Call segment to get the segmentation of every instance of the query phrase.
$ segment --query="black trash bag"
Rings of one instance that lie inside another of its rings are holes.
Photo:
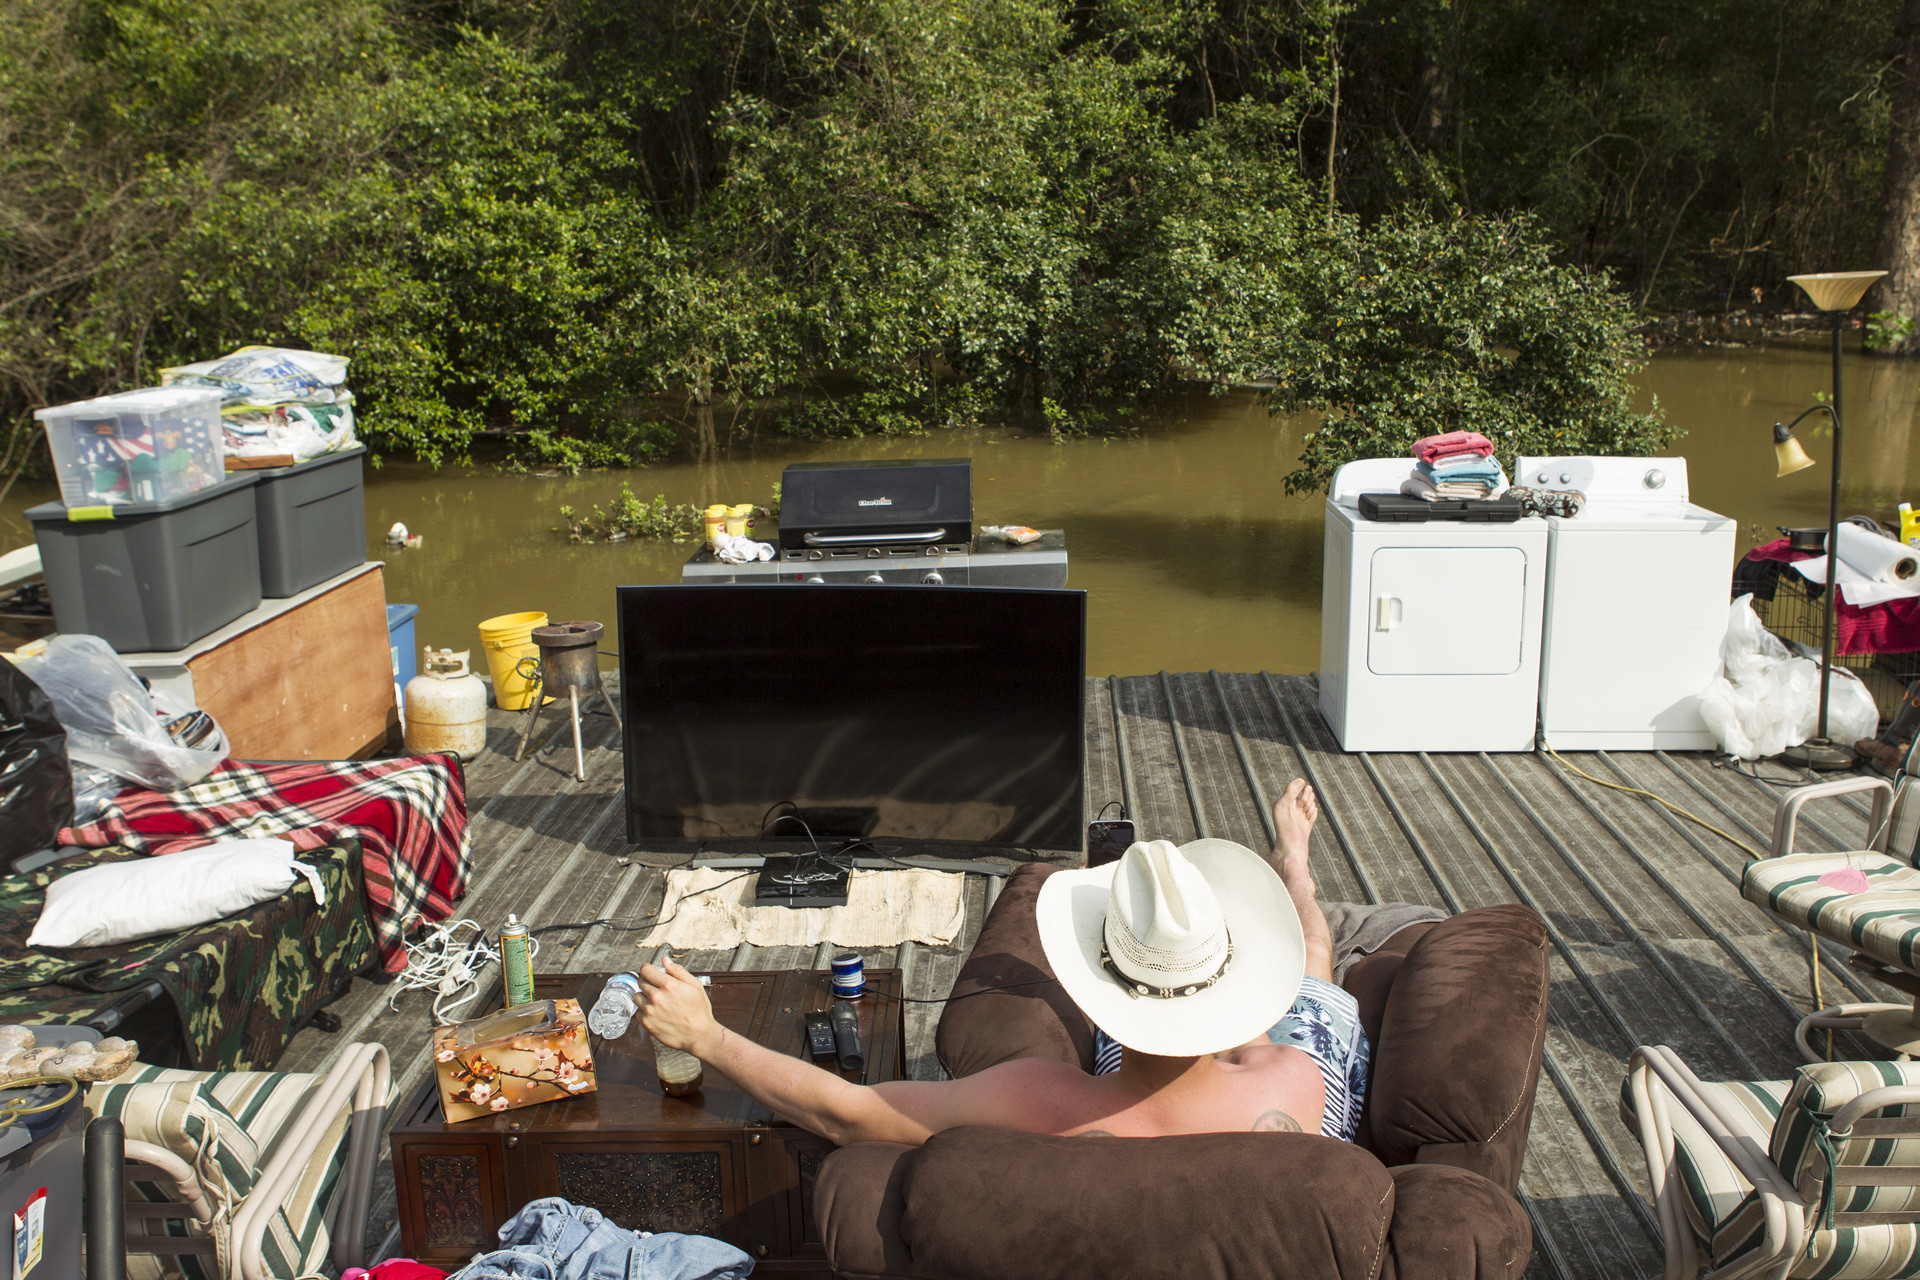
[[[9,867],[21,856],[57,846],[57,831],[71,824],[75,812],[73,786],[66,749],[66,735],[45,692],[10,661],[0,657],[0,869]]]

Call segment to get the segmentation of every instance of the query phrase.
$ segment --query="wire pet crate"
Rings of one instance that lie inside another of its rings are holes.
[[[1816,661],[1820,659],[1824,588],[1789,570],[1772,575],[1772,592],[1754,589],[1754,608],[1765,627],[1798,651]],[[1920,677],[1920,650],[1906,652],[1843,655],[1836,653],[1832,665],[1851,671],[1864,682],[1875,702],[1883,724],[1893,719],[1911,683]]]

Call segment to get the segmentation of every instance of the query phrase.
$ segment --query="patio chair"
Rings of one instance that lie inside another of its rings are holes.
[[[1920,779],[1902,775],[1898,790],[1884,778],[1850,777],[1797,788],[1784,795],[1776,808],[1770,857],[1747,864],[1742,879],[1742,895],[1784,921],[1854,950],[1849,966],[1912,997],[1904,1003],[1857,1002],[1818,1008],[1797,1025],[1794,1039],[1809,1063],[1825,1059],[1810,1043],[1809,1032],[1822,1028],[1856,1030],[1904,1059],[1920,1052],[1920,1018],[1912,998],[1920,998],[1920,876],[1913,863],[1916,836],[1920,829]],[[1809,800],[1863,791],[1873,793],[1863,849],[1817,853],[1794,853],[1799,811]],[[1862,872],[1869,888],[1862,893],[1819,882],[1822,875],[1849,868]],[[1809,970],[1814,992],[1818,992],[1817,948],[1810,939]]]
[[[1913,1275],[1920,1260],[1920,1064],[1875,1061],[1803,1065],[1789,1081],[1702,1083],[1670,1047],[1641,1047],[1634,1050],[1620,1100],[1623,1118],[1643,1145],[1665,1248],[1664,1280],[1690,1280],[1709,1267],[1709,1280],[1822,1276],[1854,1280]]]
[[[389,1055],[380,1044],[349,1043],[326,1074],[259,1072],[195,1072],[140,1066],[110,1083],[93,1087],[87,1099],[90,1112],[119,1119],[125,1133],[127,1275],[134,1279],[183,1274],[187,1280],[261,1280],[314,1275],[329,1258],[338,1270],[361,1263],[371,1186],[390,1090]]]

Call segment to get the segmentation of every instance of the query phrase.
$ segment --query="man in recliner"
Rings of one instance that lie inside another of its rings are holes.
[[[1134,844],[1116,864],[1049,876],[1035,907],[1041,943],[1059,984],[1102,1033],[1097,1053],[1096,1075],[1058,1061],[1016,1058],[959,1080],[854,1085],[823,1069],[757,1045],[715,1021],[703,986],[682,966],[642,967],[643,1026],[658,1042],[692,1053],[780,1116],[839,1145],[870,1140],[918,1145],[941,1130],[978,1124],[1055,1135],[1151,1136],[1232,1131],[1303,1130],[1352,1139],[1364,1098],[1367,1046],[1353,998],[1333,984],[1334,941],[1308,869],[1308,840],[1318,809],[1311,787],[1296,779],[1275,807],[1276,844],[1268,860],[1233,842],[1206,838],[1178,848],[1165,840]],[[1413,908],[1391,918],[1409,924],[1422,913]]]

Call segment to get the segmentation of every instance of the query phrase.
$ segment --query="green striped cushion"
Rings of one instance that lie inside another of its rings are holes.
[[[138,1065],[111,1083],[92,1086],[86,1102],[92,1116],[114,1116],[121,1121],[127,1139],[151,1143],[175,1154],[195,1170],[217,1213],[229,1213],[252,1190],[259,1165],[259,1149],[253,1138],[210,1090],[207,1075]],[[213,1258],[183,1255],[165,1271],[186,1276],[188,1280],[220,1280],[228,1268],[229,1241],[224,1217],[217,1217],[213,1236],[217,1252]],[[206,1234],[197,1224],[156,1218],[144,1220],[139,1232],[180,1236]],[[156,1184],[139,1184],[134,1191],[145,1200],[159,1201],[167,1198]],[[149,1257],[129,1271],[130,1276],[159,1274],[160,1263]]]
[[[1828,1177],[1826,1160],[1815,1141],[1815,1113],[1827,1118],[1862,1094],[1885,1086],[1920,1083],[1920,1064],[1877,1061],[1816,1063],[1800,1068],[1771,1137],[1769,1151],[1779,1168],[1810,1206],[1818,1204]],[[1834,1140],[1837,1157],[1843,1166],[1920,1166],[1920,1138],[1881,1138]],[[1915,1211],[1920,1218],[1920,1190],[1903,1186],[1877,1187],[1841,1188],[1834,1202],[1835,1213]],[[1920,1116],[1920,1104],[1884,1109],[1882,1116]]]
[[[1920,949],[1920,871],[1895,858],[1872,852],[1794,854],[1749,863],[1743,875],[1742,892],[1746,898],[1786,920],[1835,939],[1846,939],[1858,950],[1887,962],[1911,969],[1920,968],[1915,952]],[[1864,873],[1870,885],[1865,893],[1849,894],[1817,882],[1822,874],[1850,866]]]
[[[1674,1172],[1681,1180],[1685,1211],[1699,1241],[1718,1261],[1719,1251],[1714,1242],[1750,1212],[1753,1189],[1720,1148],[1658,1079],[1649,1073],[1649,1088],[1664,1099],[1675,1137]],[[1756,1148],[1764,1148],[1793,1081],[1773,1081],[1745,1083],[1702,1083],[1702,1089],[1743,1122],[1738,1134],[1751,1138]]]
[[[310,1074],[254,1072],[205,1073],[144,1067],[115,1082],[153,1084],[198,1090],[240,1130],[254,1154],[248,1175],[247,1188],[278,1152],[281,1139],[324,1078]],[[351,1116],[351,1095],[323,1137],[320,1150],[329,1156],[311,1162],[269,1223],[262,1251],[267,1275],[289,1277],[317,1273],[325,1261],[331,1242],[328,1224],[335,1215],[333,1201],[339,1189],[346,1153],[346,1135]],[[183,1258],[178,1273],[190,1280],[219,1280],[218,1275],[203,1275],[196,1259]],[[221,1240],[221,1262],[224,1269],[226,1244]]]

